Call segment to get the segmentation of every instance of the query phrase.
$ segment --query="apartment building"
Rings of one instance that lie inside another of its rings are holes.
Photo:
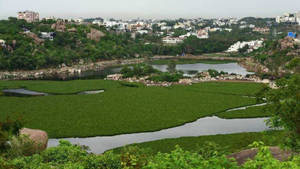
[[[39,13],[32,11],[28,11],[28,10],[23,12],[19,12],[17,13],[17,17],[19,20],[23,19],[27,21],[28,22],[35,22],[39,21]]]

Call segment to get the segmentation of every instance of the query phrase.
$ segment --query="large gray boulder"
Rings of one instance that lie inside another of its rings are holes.
[[[254,149],[250,149],[244,150],[240,152],[229,155],[228,158],[235,158],[239,165],[242,165],[250,159],[251,160],[253,160],[257,154],[258,153],[258,149],[256,148],[252,148]],[[287,160],[292,154],[292,152],[290,151],[283,150],[278,147],[269,147],[270,151],[274,158],[278,160],[283,161]]]

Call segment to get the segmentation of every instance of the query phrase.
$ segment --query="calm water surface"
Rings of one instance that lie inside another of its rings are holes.
[[[216,64],[211,64],[198,63],[194,64],[178,64],[176,65],[176,69],[180,71],[183,71],[185,76],[192,76],[199,72],[201,72],[205,71],[209,69],[216,69],[214,70],[228,72],[229,74],[233,73],[242,75],[253,74],[252,72],[248,72],[247,70],[236,63]],[[98,71],[90,71],[82,72],[79,76],[78,78],[84,79],[85,78],[105,78],[107,75],[112,74],[120,73],[121,68],[119,67],[117,68],[108,68],[104,70]],[[167,69],[168,65],[152,65],[154,68],[159,70],[163,72],[167,72]]]
[[[268,119],[266,118],[238,119],[223,119],[216,117],[207,117],[196,120],[197,121],[180,126],[176,127],[153,132],[139,133],[118,135],[114,136],[105,136],[85,138],[63,138],[69,141],[73,144],[77,144],[84,145],[90,147],[91,152],[99,154],[111,149],[135,143],[139,143],[157,140],[169,138],[176,138],[190,136],[217,135],[215,134],[227,134],[247,132],[258,132],[262,131],[269,130],[264,121]],[[58,146],[59,139],[50,139],[48,143],[48,147]]]

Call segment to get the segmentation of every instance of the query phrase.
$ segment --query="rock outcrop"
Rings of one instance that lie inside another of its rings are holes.
[[[65,32],[66,26],[65,22],[62,21],[58,21],[50,26],[52,27],[50,28],[54,29],[59,32]]]
[[[250,159],[252,160],[257,155],[258,151],[258,149],[254,148],[255,149],[250,149],[244,150],[240,152],[229,155],[228,158],[235,158],[239,165],[242,165]],[[278,147],[269,147],[270,151],[274,158],[278,160],[283,161],[287,160],[292,154],[292,152],[283,150]]]
[[[103,37],[106,35],[104,33],[96,29],[92,28],[91,29],[90,33],[87,34],[87,38],[95,41],[98,42],[100,41],[101,37]]]
[[[34,41],[34,42],[39,45],[43,44],[44,42],[44,40],[38,37],[35,33],[31,32],[29,32],[24,34],[28,35],[27,36],[35,40]]]
[[[33,129],[24,128],[20,130],[20,135],[27,135],[35,144],[34,148],[37,148],[35,149],[41,151],[46,149],[47,148],[48,140],[48,135],[45,131]]]
[[[280,48],[282,50],[286,50],[284,49],[290,48],[294,49],[295,42],[293,38],[291,37],[286,37],[283,39],[279,40]]]

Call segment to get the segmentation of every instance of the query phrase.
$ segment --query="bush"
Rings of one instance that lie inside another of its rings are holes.
[[[8,141],[10,141],[12,137],[17,135],[19,134],[19,130],[23,127],[23,122],[20,117],[15,120],[11,120],[10,117],[7,117],[6,121],[2,122],[0,122],[0,154],[7,151],[10,147],[10,144],[9,146]]]
[[[179,72],[173,73],[164,72],[166,73],[162,73],[158,75],[153,76],[147,79],[149,80],[157,82],[177,82],[181,79],[183,78],[183,73]]]
[[[299,168],[300,164],[300,156],[296,155],[287,161],[281,162],[273,157],[270,152],[268,147],[261,142],[256,142],[251,145],[259,150],[257,156],[252,160],[250,160],[241,166],[238,166],[234,159],[228,159],[223,152],[218,152],[219,147],[214,144],[210,143],[204,146],[197,152],[186,151],[177,146],[175,150],[169,153],[158,153],[154,155],[148,150],[137,148],[139,147],[127,147],[123,149],[120,155],[109,152],[99,155],[90,154],[86,152],[86,150],[81,147],[76,145],[72,145],[67,141],[60,141],[60,145],[57,147],[50,148],[39,154],[36,154],[32,156],[23,156],[8,160],[0,156],[0,168],[7,169],[74,169],[143,169],[179,169],[202,168],[214,169],[221,168],[235,169],[239,168],[250,169],[263,168],[286,169],[294,168],[295,169]]]
[[[154,73],[158,73],[159,71],[155,69],[150,65],[144,64],[138,64],[136,65],[135,65],[131,68],[127,66],[123,67],[121,70],[121,74],[123,74],[123,77],[127,78],[130,77],[135,77],[133,76],[140,77],[150,75]]]
[[[139,88],[137,87],[139,87],[138,84],[132,83],[122,81],[118,83],[122,86],[129,87]]]
[[[216,77],[222,75],[227,74],[229,74],[223,71],[219,72],[217,70],[213,69],[209,69],[208,72],[211,77]]]
[[[6,156],[9,158],[13,158],[21,156],[29,156],[38,153],[40,153],[40,151],[37,147],[41,146],[39,145],[38,145],[26,135],[21,135],[19,136],[15,136],[11,139],[10,143],[10,147],[7,151]]]

